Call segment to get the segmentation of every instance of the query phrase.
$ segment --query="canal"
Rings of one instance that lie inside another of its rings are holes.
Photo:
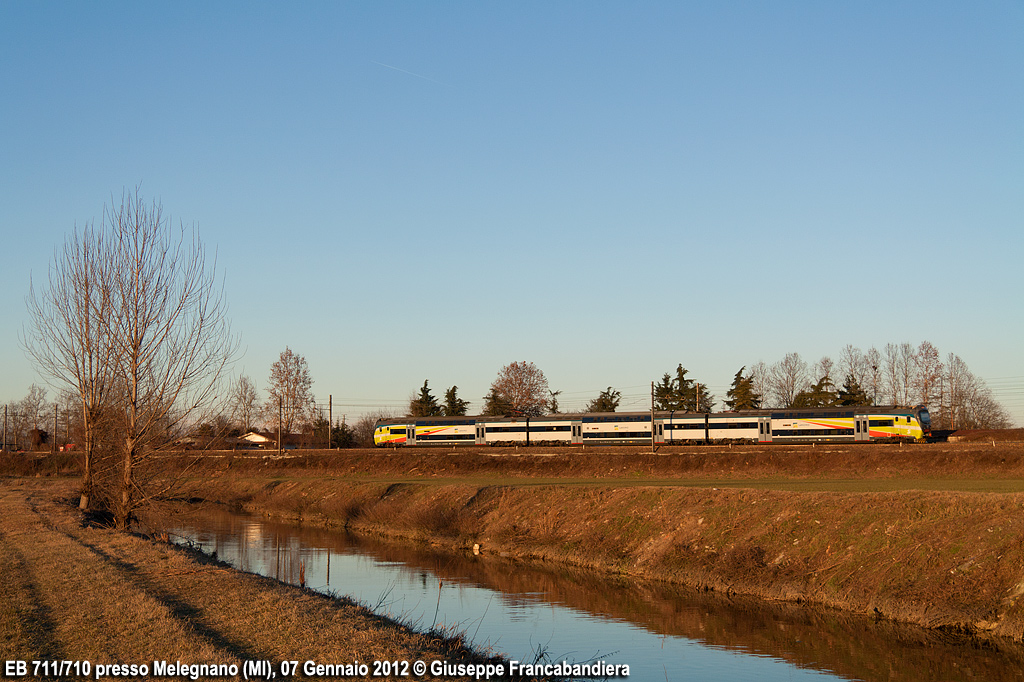
[[[630,679],[648,681],[710,680],[767,682],[813,680],[915,681],[1020,680],[1024,674],[1024,648],[1009,642],[988,642],[829,610],[704,593],[656,582],[643,582],[559,566],[526,563],[501,557],[500,552],[454,553],[351,535],[341,530],[324,529],[229,512],[220,507],[181,505],[146,523],[169,532],[177,541],[192,544],[237,568],[339,596],[347,596],[378,613],[422,630],[434,628],[463,633],[472,646],[524,662],[599,662],[630,667]]]

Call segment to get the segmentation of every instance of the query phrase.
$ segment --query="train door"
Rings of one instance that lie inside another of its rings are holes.
[[[654,443],[659,444],[664,444],[665,441],[664,436],[664,421],[660,419],[654,421],[653,425],[654,433]]]
[[[865,415],[855,415],[854,422],[855,420],[855,441],[870,441],[869,420],[869,416]]]
[[[759,442],[767,443],[772,441],[772,433],[771,416],[759,416],[758,418]]]
[[[406,445],[416,445],[416,429],[415,424],[411,424],[406,427],[407,432],[406,435]]]
[[[571,444],[580,444],[583,442],[582,435],[582,421],[571,421]]]
[[[475,445],[486,445],[486,425],[482,423],[477,423],[475,427]]]

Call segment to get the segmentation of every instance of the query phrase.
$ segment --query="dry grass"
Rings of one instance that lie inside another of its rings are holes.
[[[1024,546],[1024,493],[1019,493],[1024,466],[1024,445],[854,446],[696,449],[672,455],[575,453],[541,457],[492,456],[476,453],[350,453],[293,461],[259,461],[215,469],[191,481],[186,493],[255,510],[453,547],[481,544],[486,551],[536,558],[775,599],[814,602],[934,627],[995,633],[1020,639],[1024,632]]]
[[[89,660],[95,662],[150,663],[155,660],[227,664],[250,660],[313,660],[323,663],[349,663],[353,661],[434,659],[483,660],[455,639],[416,633],[350,603],[222,567],[169,545],[82,524],[71,506],[54,501],[55,493],[69,498],[74,487],[66,481],[8,480],[0,483],[0,641],[0,654],[6,659]]]

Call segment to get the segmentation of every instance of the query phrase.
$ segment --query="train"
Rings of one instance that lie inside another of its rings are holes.
[[[374,432],[374,444],[379,447],[446,446],[471,445],[483,446],[520,445],[663,445],[743,443],[872,442],[922,441],[931,436],[930,417],[926,405],[912,407],[882,406],[858,406],[798,409],[766,409],[711,413],[669,411],[556,414],[533,417],[502,417],[480,416],[396,418],[377,421]]]

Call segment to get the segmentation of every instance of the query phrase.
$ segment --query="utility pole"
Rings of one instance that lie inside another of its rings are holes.
[[[651,385],[651,437],[652,455],[655,451],[655,398],[654,383],[652,380]]]
[[[280,457],[282,454],[282,429],[283,413],[282,400],[279,396],[279,409],[278,432],[278,456]]]
[[[53,433],[51,437],[51,454],[56,454],[57,442],[58,418],[58,406],[56,402],[54,404],[54,410]]]
[[[327,445],[327,449],[330,450],[332,449],[332,433],[333,425],[332,402],[332,395],[329,394],[328,412],[329,414],[328,424]]]
[[[4,408],[4,413],[3,436],[3,442],[0,446],[0,450],[6,451],[8,447],[7,439],[8,441],[8,407],[5,403]]]

